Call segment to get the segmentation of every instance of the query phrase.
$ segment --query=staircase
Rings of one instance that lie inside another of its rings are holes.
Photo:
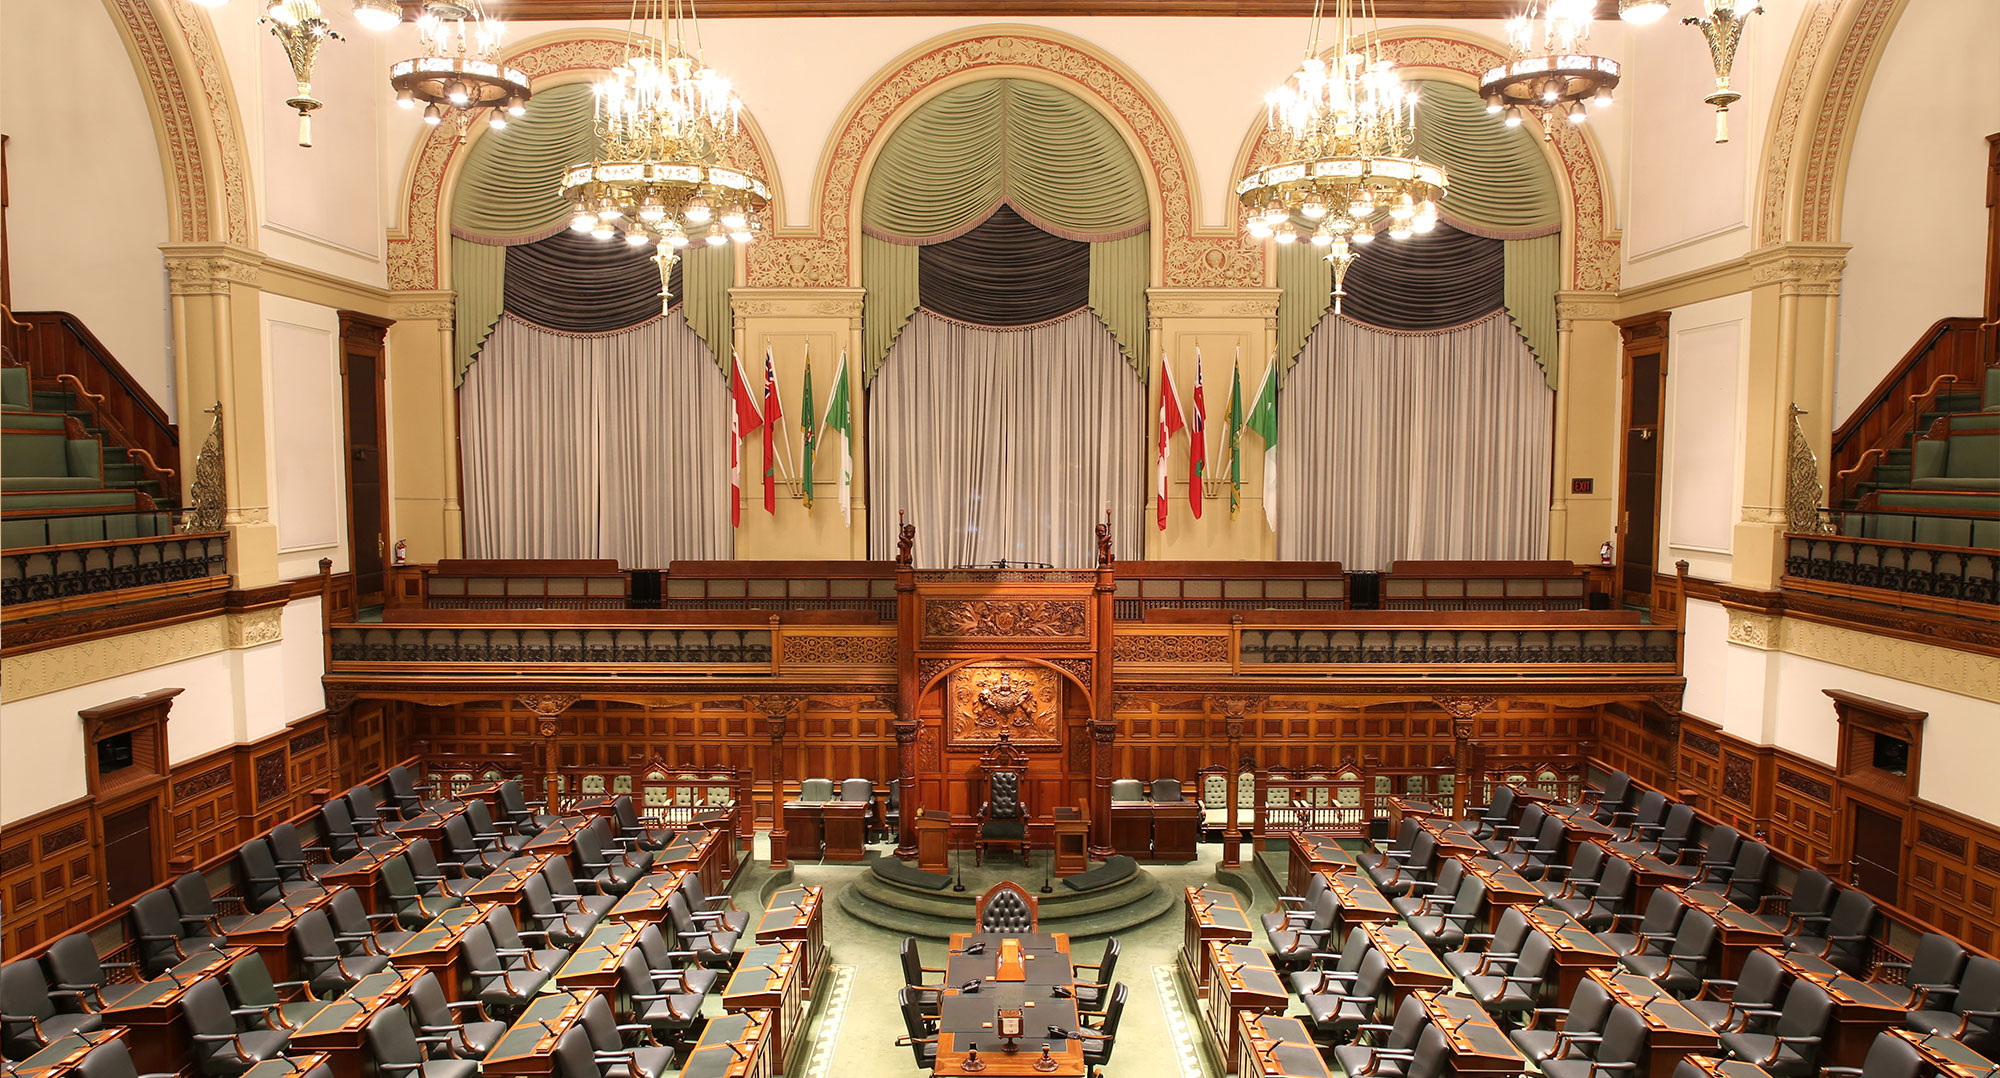
[[[1973,325],[1970,370],[1936,375],[1925,392],[1910,395],[1901,410],[1879,409],[1877,415],[1890,414],[1894,422],[1879,424],[1887,433],[1880,443],[1859,452],[1856,462],[1835,475],[1833,507],[1846,511],[1839,524],[1842,534],[1931,545],[2000,549],[2000,364],[1978,363],[1988,337],[1983,341],[1973,319]],[[1859,414],[1836,434],[1835,460],[1854,455],[1853,431],[1861,427]],[[1884,387],[1908,381],[1909,370],[1901,367],[1885,380]],[[1872,403],[1887,403],[1880,387]],[[1949,337],[1933,328],[1935,341]]]
[[[178,433],[158,404],[74,317],[60,312],[21,313],[6,328],[4,348],[0,348],[0,547],[11,549],[144,538],[169,534],[181,496]]]

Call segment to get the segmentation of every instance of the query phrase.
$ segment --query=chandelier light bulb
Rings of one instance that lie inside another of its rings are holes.
[[[625,234],[625,240],[630,247],[637,248],[647,246],[651,240],[645,232],[635,229]]]
[[[725,208],[719,219],[721,225],[732,233],[747,231],[748,223],[747,213],[741,205],[732,204]]]
[[[1357,226],[1351,238],[1356,244],[1369,244],[1375,239],[1375,234],[1369,224],[1361,221]]]
[[[1301,207],[1301,212],[1308,220],[1319,221],[1326,217],[1329,212],[1329,206],[1317,200],[1308,200]]]
[[[1591,101],[1593,107],[1601,109],[1611,106],[1614,100],[1613,90],[1608,86],[1600,88]]]
[[[677,249],[689,247],[691,241],[685,233],[676,229],[665,233],[663,239],[669,245]]]
[[[489,128],[496,131],[505,129],[509,125],[506,117],[502,112],[495,111],[489,116],[488,120]]]
[[[637,216],[643,221],[650,223],[657,223],[666,219],[667,213],[665,206],[656,195],[649,194],[640,202]]]
[[[1437,222],[1434,216],[1420,216],[1411,221],[1411,229],[1418,234],[1426,234],[1431,232],[1435,229]]]
[[[739,229],[729,233],[729,238],[738,243],[742,243],[746,244],[751,242],[753,238],[753,233],[746,229]]]
[[[1391,208],[1390,214],[1394,221],[1408,221],[1416,215],[1417,209],[1412,196],[1406,192],[1401,197],[1397,204]]]
[[[690,224],[703,224],[710,220],[712,213],[711,205],[704,197],[697,195],[687,201],[683,211],[683,216]]]
[[[1310,239],[1311,245],[1322,247],[1330,245],[1334,242],[1334,237],[1331,231],[1323,225],[1315,230]]]
[[[1586,119],[1586,112],[1582,102],[1576,102],[1571,105],[1566,116],[1571,124],[1583,124]]]
[[[1264,221],[1262,217],[1257,217],[1250,220],[1247,229],[1252,237],[1260,240],[1270,238],[1274,231],[1270,225]]]
[[[597,216],[606,221],[615,220],[623,216],[622,210],[612,198],[607,196],[600,200],[597,210]]]
[[[352,9],[355,19],[366,29],[378,32],[392,29],[403,21],[403,15],[400,5],[394,0],[354,0]]]
[[[1500,97],[1497,94],[1489,96],[1486,100],[1485,111],[1490,115],[1497,115],[1503,111],[1504,106]]]
[[[396,102],[399,107],[408,110],[414,110],[415,102],[414,94],[409,89],[405,88],[397,91]]]
[[[593,231],[598,224],[598,220],[594,214],[584,211],[577,214],[572,218],[570,226],[573,231],[584,233]]]
[[[614,227],[607,221],[600,219],[591,231],[591,235],[598,240],[609,240],[615,233]]]
[[[1504,122],[1507,127],[1512,128],[1517,128],[1523,125],[1523,118],[1518,107],[1510,107],[1507,111]]]
[[[447,100],[456,107],[463,107],[469,103],[470,99],[469,91],[463,82],[455,79],[445,82],[444,91]]]
[[[517,95],[509,98],[505,108],[509,115],[517,118],[525,115],[527,109],[526,100]]]
[[[1399,223],[1390,229],[1389,233],[1391,240],[1400,241],[1408,239],[1412,234],[1412,229],[1405,223]]]
[[[705,237],[705,241],[710,247],[722,246],[728,242],[728,238],[725,234],[718,232],[711,232]]]
[[[441,123],[442,115],[436,104],[431,104],[426,106],[423,116],[424,122],[428,125],[436,126]]]
[[[1296,242],[1298,238],[1297,230],[1287,223],[1274,231],[1274,237],[1276,242],[1282,245],[1288,245]]]

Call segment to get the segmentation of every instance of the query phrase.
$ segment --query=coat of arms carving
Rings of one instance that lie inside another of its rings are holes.
[[[951,674],[949,736],[953,744],[989,744],[1005,734],[1012,742],[1025,745],[1052,744],[1060,742],[1060,676],[1053,670],[1033,665],[986,664],[963,667]]]

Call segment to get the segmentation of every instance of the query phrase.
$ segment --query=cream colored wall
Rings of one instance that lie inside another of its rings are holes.
[[[1595,564],[1602,542],[1615,541],[1621,429],[1621,361],[1617,328],[1607,321],[1575,321],[1571,330],[1567,369],[1560,375],[1569,400],[1558,400],[1558,423],[1567,423],[1566,465],[1553,478],[1553,492],[1565,505],[1560,546],[1556,543],[1555,518],[1552,514],[1551,557]],[[1569,493],[1572,478],[1593,479],[1592,493],[1585,496]]]
[[[1843,279],[1833,421],[1843,421],[1929,326],[1942,317],[1980,315],[1984,282],[1987,136],[2000,130],[2000,3],[1987,0],[1922,0],[1908,4],[1898,21],[1873,79],[1877,89],[1863,103],[1849,167],[1839,237],[1852,244]]]
[[[0,132],[6,133],[10,209],[7,220],[13,306],[22,311],[63,310],[77,315],[171,416],[176,410],[163,262],[157,247],[168,239],[166,188],[151,120],[127,49],[103,5],[95,2],[48,3],[44,0],[0,0]]]
[[[1628,288],[1740,256],[1753,246],[1751,204],[1756,196],[1766,129],[1773,100],[1785,87],[1787,53],[1806,0],[1768,0],[1747,25],[1733,70],[1732,87],[1744,97],[1729,109],[1729,142],[1717,145],[1712,108],[1701,101],[1713,89],[1713,69],[1703,35],[1674,17],[1628,31],[1627,60],[1620,89],[1630,131],[1645,131],[1644,138],[1627,138],[1620,172],[1625,200],[1622,286]]]
[[[271,423],[268,432],[272,462],[273,519],[277,529],[278,576],[289,580],[317,573],[320,558],[332,558],[336,573],[348,568],[343,400],[338,348],[339,314],[330,307],[268,294],[261,301]]]
[[[1744,399],[1748,378],[1750,296],[1738,294],[1671,310],[1668,328],[1668,386],[1664,409],[1658,572],[1673,574],[1677,560],[1688,560],[1692,576],[1716,581],[1731,577],[1731,547],[1741,492],[1745,415]]]

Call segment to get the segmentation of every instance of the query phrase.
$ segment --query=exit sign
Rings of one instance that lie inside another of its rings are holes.
[[[1571,494],[1591,494],[1593,490],[1594,478],[1572,478]]]

